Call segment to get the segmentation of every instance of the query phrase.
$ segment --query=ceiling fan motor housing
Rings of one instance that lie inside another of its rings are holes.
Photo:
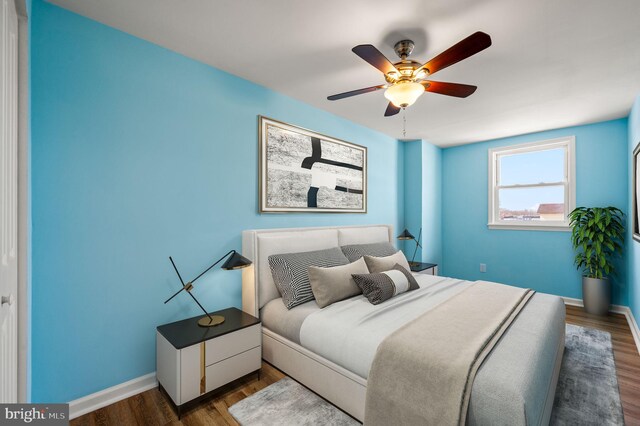
[[[401,59],[405,59],[406,57],[410,56],[415,46],[414,42],[411,40],[401,40],[394,45],[394,50]]]

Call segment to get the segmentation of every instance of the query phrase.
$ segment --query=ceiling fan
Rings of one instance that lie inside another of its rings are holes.
[[[408,59],[414,48],[414,42],[410,40],[402,40],[395,44],[394,50],[401,60],[392,64],[377,48],[369,44],[355,46],[352,51],[384,74],[387,83],[379,85],[328,96],[328,100],[337,100],[386,88],[384,96],[390,101],[385,112],[384,116],[392,116],[398,113],[401,109],[412,105],[425,91],[462,98],[469,97],[478,87],[470,85],[426,80],[426,78],[445,68],[469,57],[491,46],[491,39],[489,35],[483,32],[476,32],[451,47],[424,64]]]

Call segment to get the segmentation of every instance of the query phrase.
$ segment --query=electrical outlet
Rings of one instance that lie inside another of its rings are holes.
[[[480,272],[485,273],[486,273],[486,264],[482,263],[480,265]]]

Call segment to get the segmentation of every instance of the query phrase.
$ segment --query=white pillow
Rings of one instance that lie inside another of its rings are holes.
[[[411,270],[409,263],[402,251],[398,251],[398,252],[392,255],[384,257],[375,257],[366,255],[363,257],[370,272],[371,273],[377,273],[386,271],[390,270],[397,264],[409,271]]]
[[[308,271],[309,280],[313,294],[319,307],[323,308],[333,303],[362,293],[352,276],[354,274],[366,274],[370,273],[364,260],[361,258],[350,264],[332,267],[325,267],[309,266]]]

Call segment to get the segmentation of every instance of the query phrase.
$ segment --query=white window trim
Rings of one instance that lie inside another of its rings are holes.
[[[497,160],[499,155],[512,154],[519,154],[538,151],[542,149],[548,149],[565,147],[568,153],[565,165],[565,181],[562,182],[511,186],[515,187],[537,187],[557,185],[565,185],[565,204],[567,208],[567,212],[571,212],[575,207],[576,184],[575,173],[575,136],[568,136],[559,138],[523,144],[493,148],[488,150],[488,229],[518,230],[563,231],[570,231],[569,220],[559,221],[540,221],[524,222],[504,221],[499,219],[499,211],[497,191],[501,188],[497,186],[497,178],[499,174],[499,164]]]

